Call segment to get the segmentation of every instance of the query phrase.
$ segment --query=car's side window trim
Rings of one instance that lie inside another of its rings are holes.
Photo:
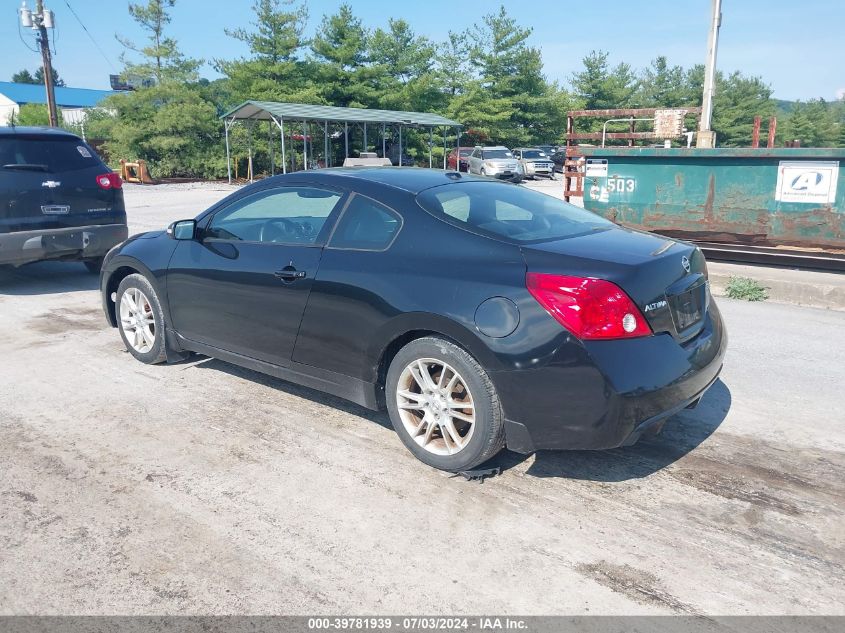
[[[328,250],[370,252],[384,252],[389,250],[401,232],[404,225],[404,220],[403,216],[392,208],[382,202],[360,193],[356,192],[351,192],[348,196],[342,210],[335,221],[331,231],[326,240],[324,248]],[[339,246],[332,246],[331,242],[334,237],[337,228],[341,223],[348,208],[355,197],[359,197],[367,199],[397,218],[399,222],[399,226],[387,244],[381,248],[360,248]]]
[[[290,246],[322,248],[326,245],[333,232],[338,219],[348,204],[351,197],[348,192],[333,186],[326,186],[315,183],[291,183],[265,188],[243,197],[232,201],[228,204],[215,210],[203,218],[199,229],[200,241],[204,243],[217,243],[252,244],[272,246]],[[341,196],[327,217],[320,231],[314,241],[309,243],[297,242],[269,242],[257,240],[239,240],[214,237],[207,237],[203,235],[218,214],[224,212],[234,204],[238,204],[254,196],[268,196],[288,190],[298,188],[312,188],[332,192]]]

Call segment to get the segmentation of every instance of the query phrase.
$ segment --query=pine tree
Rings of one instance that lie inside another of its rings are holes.
[[[227,91],[232,100],[226,105],[232,107],[246,100],[284,101],[306,103],[322,103],[311,77],[313,70],[312,65],[301,57],[308,42],[304,35],[307,12],[305,5],[297,5],[291,0],[256,0],[253,5],[254,19],[252,30],[240,29],[226,30],[227,35],[247,44],[250,52],[250,57],[233,60],[215,60],[214,67],[228,79]]]
[[[474,43],[470,50],[470,63],[478,75],[471,88],[475,100],[459,99],[460,108],[450,107],[453,112],[461,111],[468,119],[467,124],[485,134],[494,142],[504,143],[512,147],[548,141],[549,127],[562,127],[566,112],[556,109],[558,89],[550,87],[542,73],[541,51],[528,45],[532,30],[522,27],[501,7],[497,13],[487,15],[470,31],[470,39]]]
[[[642,107],[667,108],[674,108],[691,104],[689,92],[685,85],[684,69],[680,66],[669,66],[666,56],[659,56],[652,61],[650,67],[644,70],[640,83],[640,94],[638,100]]]
[[[12,76],[11,81],[15,83],[24,84],[37,84],[39,83],[27,69],[23,69]]]
[[[435,48],[428,38],[417,35],[406,21],[389,19],[387,30],[376,29],[369,38],[368,60],[374,74],[373,81],[378,87],[379,94],[377,98],[379,107],[399,110],[422,109],[429,110],[440,106],[440,90],[433,72]]]
[[[439,45],[436,49],[436,59],[439,81],[446,95],[453,97],[463,92],[471,80],[473,76],[469,61],[470,52],[469,35],[465,32],[458,33],[450,31],[447,40]]]
[[[638,81],[629,64],[621,63],[611,69],[608,63],[608,54],[603,51],[593,51],[582,60],[585,69],[573,75],[572,83],[575,94],[583,100],[585,109],[610,109],[630,107],[635,107]]]
[[[114,163],[119,159],[143,159],[149,162],[154,176],[217,177],[225,173],[225,153],[222,146],[222,128],[217,107],[205,97],[206,87],[196,81],[199,61],[185,58],[180,52],[176,41],[165,35],[164,28],[171,21],[167,10],[174,5],[174,0],[150,0],[145,4],[129,4],[129,13],[147,33],[150,44],[142,48],[126,43],[129,49],[141,54],[141,62],[134,62],[124,59],[125,67],[123,76],[141,81],[136,90],[108,97],[104,109],[87,118],[86,125],[91,136],[106,139],[105,148]]]
[[[759,115],[765,120],[775,113],[775,104],[771,97],[772,89],[758,77],[747,77],[738,72],[733,72],[726,79],[721,73],[717,73],[716,84],[716,92],[713,103],[713,116],[712,127],[716,134],[718,146],[735,147],[750,147],[753,134],[753,125],[754,117]]]
[[[311,43],[311,49],[315,56],[318,64],[315,74],[320,96],[329,104],[337,106],[367,107],[376,105],[378,101],[378,91],[374,84],[378,73],[366,66],[368,59],[369,34],[348,4],[342,4],[336,14],[324,16],[317,32]]]
[[[130,3],[128,7],[130,15],[147,35],[148,45],[140,47],[127,38],[118,37],[118,41],[128,50],[140,54],[142,62],[130,62],[125,54],[120,55],[125,67],[122,75],[127,79],[143,83],[152,80],[160,84],[167,81],[183,82],[188,81],[196,81],[198,68],[202,63],[198,60],[185,58],[179,50],[176,40],[165,35],[165,29],[172,19],[167,11],[175,5],[175,0],[147,0],[146,4]]]

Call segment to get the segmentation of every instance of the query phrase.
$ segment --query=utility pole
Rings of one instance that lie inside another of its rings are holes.
[[[47,98],[50,126],[58,127],[58,120],[53,81],[53,73],[47,28],[53,28],[54,22],[52,11],[43,9],[43,0],[36,0],[36,9],[34,13],[28,9],[26,0],[23,0],[19,13],[21,25],[25,28],[30,28],[37,32],[37,38],[41,51],[43,72]]]
[[[42,57],[44,79],[47,96],[50,126],[53,127],[58,127],[58,121],[54,89],[52,63],[44,11],[43,4],[43,0],[36,0],[36,8],[35,23],[37,26]],[[48,23],[52,24],[52,15],[47,18]]]
[[[711,130],[713,99],[715,88],[716,64],[719,30],[721,23],[721,0],[712,0],[712,15],[708,41],[708,52],[705,67],[705,74],[704,78],[702,112],[696,143],[697,148],[715,148],[715,133]]]

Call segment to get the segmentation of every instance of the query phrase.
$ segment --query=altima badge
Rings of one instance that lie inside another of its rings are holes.
[[[51,188],[56,188],[60,186],[62,182],[49,180],[42,183],[42,187]]]
[[[683,256],[681,260],[681,262],[682,266],[687,273],[689,273],[691,269],[690,261],[687,256]]]

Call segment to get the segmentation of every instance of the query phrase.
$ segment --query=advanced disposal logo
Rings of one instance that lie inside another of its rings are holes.
[[[831,204],[835,201],[839,169],[839,161],[780,161],[778,169],[778,176],[776,188],[776,201],[792,203]]]

